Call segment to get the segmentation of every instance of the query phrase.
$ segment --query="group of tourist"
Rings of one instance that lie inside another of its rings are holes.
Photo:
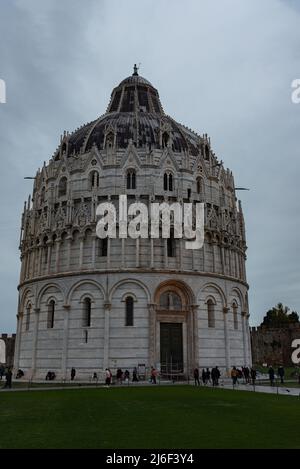
[[[203,369],[201,374],[202,382],[205,385],[212,383],[213,386],[217,386],[219,385],[219,381],[221,374],[219,369],[218,366],[216,366],[210,370],[209,368]],[[198,368],[194,368],[194,375],[195,385],[200,385],[200,373]]]
[[[233,384],[234,385],[238,384],[240,379],[244,379],[246,384],[251,384],[249,383],[255,384],[257,373],[253,366],[250,370],[248,367],[243,367],[239,369],[234,366],[231,371],[230,374]],[[218,386],[221,375],[219,368],[216,366],[210,370],[209,368],[203,369],[202,372],[201,377],[203,385],[211,384],[214,386]],[[196,386],[200,384],[200,373],[198,368],[194,368],[194,381]]]
[[[230,375],[232,380],[232,384],[234,385],[239,384],[239,379],[243,379],[246,384],[250,384],[251,382],[254,386],[256,380],[257,374],[256,370],[252,367],[250,368],[246,366],[239,369],[234,366],[231,371]]]

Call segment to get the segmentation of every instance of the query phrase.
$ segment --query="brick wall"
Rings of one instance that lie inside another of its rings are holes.
[[[291,347],[292,341],[295,339],[300,339],[300,324],[291,324],[280,328],[272,328],[262,325],[258,327],[251,327],[252,359],[254,364],[260,364],[265,363],[275,365],[282,363],[285,366],[292,366],[291,356],[293,351]]]

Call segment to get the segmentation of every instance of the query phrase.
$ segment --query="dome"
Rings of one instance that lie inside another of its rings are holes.
[[[149,81],[139,75],[135,66],[133,75],[126,78],[112,91],[110,101],[106,113],[97,119],[81,127],[71,134],[68,141],[68,156],[89,151],[95,144],[99,150],[103,149],[107,132],[110,131],[114,134],[115,148],[126,149],[131,140],[136,147],[152,149],[161,147],[161,128],[167,129],[169,144],[175,152],[184,152],[188,151],[193,155],[198,155],[199,136],[193,132],[166,115],[161,104],[158,92]],[[55,159],[60,159],[58,153]]]

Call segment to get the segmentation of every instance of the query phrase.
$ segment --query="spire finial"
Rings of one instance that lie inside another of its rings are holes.
[[[133,76],[138,76],[138,68],[136,64],[134,64],[134,71]]]

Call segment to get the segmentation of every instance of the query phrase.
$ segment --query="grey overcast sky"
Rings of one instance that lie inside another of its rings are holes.
[[[234,173],[236,186],[250,187],[250,192],[239,192],[245,213],[248,247],[247,271],[250,288],[251,325],[259,324],[266,310],[280,301],[300,312],[300,256],[299,252],[300,212],[300,140],[299,136],[300,106],[291,102],[291,81],[300,77],[300,0],[77,0],[0,0],[0,77],[7,82],[7,104],[0,104],[0,165],[1,235],[0,291],[1,295],[0,332],[14,332],[17,308],[17,288],[20,264],[18,248],[20,218],[24,201],[31,191],[32,181],[25,181],[23,176],[33,176],[38,168],[53,155],[63,130],[72,130],[102,114],[106,109],[112,88],[131,73],[133,63],[141,63],[140,74],[151,81],[159,91],[165,111],[178,121],[200,133],[209,133],[214,151]]]

